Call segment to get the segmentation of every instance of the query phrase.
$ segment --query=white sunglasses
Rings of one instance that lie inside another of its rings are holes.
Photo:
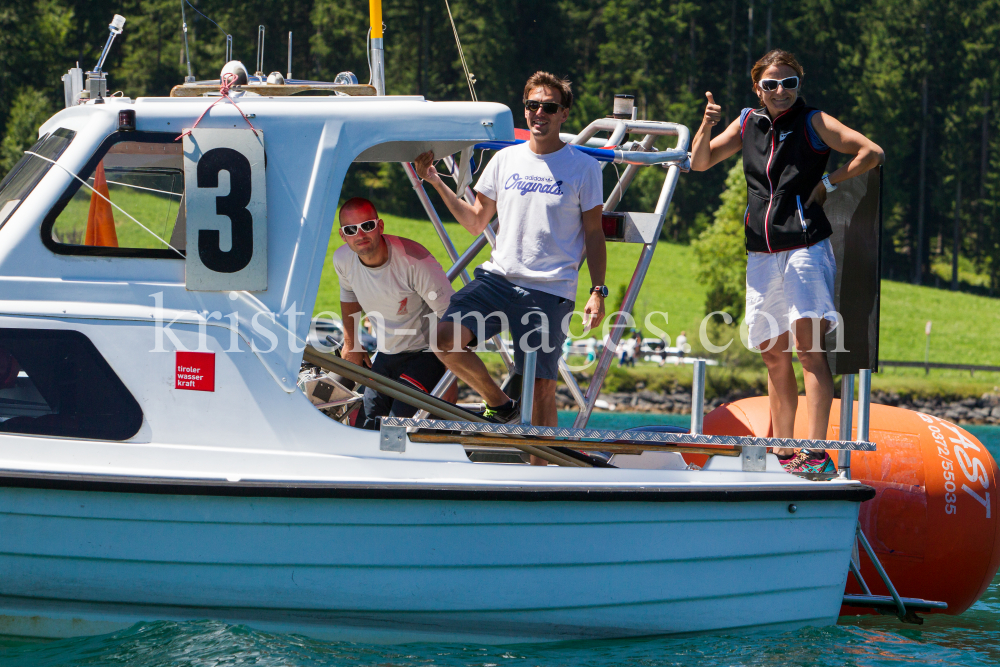
[[[782,79],[762,79],[758,82],[762,90],[771,92],[776,90],[780,84],[785,90],[796,90],[799,85],[799,76],[792,76]]]

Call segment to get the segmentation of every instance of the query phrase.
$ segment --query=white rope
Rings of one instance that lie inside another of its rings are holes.
[[[131,184],[107,180],[108,185],[113,184],[125,187],[149,191],[178,197],[178,198],[182,197],[182,193],[177,193]],[[92,180],[95,178],[93,177],[87,180]]]
[[[112,206],[121,212],[147,232],[159,241],[178,254],[182,258],[186,257],[183,253],[171,245],[128,213],[112,202],[101,193],[92,188],[87,182],[72,172],[64,166],[49,158],[30,151],[24,151],[25,154],[34,156],[44,160],[62,169],[68,174],[80,182],[94,193],[106,201]]]
[[[460,40],[450,7],[449,1],[445,0],[447,10],[453,31],[461,62],[469,87],[471,96],[473,101],[478,101],[474,86],[473,78],[469,71]]]

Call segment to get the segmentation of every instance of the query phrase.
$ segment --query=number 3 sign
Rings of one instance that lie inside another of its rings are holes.
[[[259,129],[256,134],[248,129],[207,129],[195,129],[184,137],[184,156],[186,223],[186,288],[193,291],[262,291],[267,289],[267,240],[265,166],[263,136]]]

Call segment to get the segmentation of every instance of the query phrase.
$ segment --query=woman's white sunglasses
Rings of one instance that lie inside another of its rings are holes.
[[[799,76],[792,76],[782,79],[762,79],[758,82],[762,90],[771,92],[776,90],[779,84],[786,90],[794,90],[798,88],[799,84]]]

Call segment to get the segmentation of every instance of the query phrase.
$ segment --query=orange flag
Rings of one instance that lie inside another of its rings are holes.
[[[96,168],[94,183],[94,192],[92,192],[84,245],[91,246],[118,247],[118,243],[112,208],[110,202],[109,192],[102,161]],[[104,195],[107,199],[101,198],[98,193]]]

